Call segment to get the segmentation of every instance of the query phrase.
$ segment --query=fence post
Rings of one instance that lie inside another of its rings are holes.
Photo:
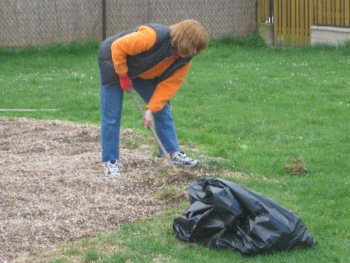
[[[102,0],[102,31],[103,35],[102,37],[103,39],[101,40],[105,40],[106,38],[106,0]]]

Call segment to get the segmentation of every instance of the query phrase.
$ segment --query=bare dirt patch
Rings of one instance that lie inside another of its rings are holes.
[[[23,118],[11,120],[0,116],[0,262],[11,262],[32,252],[39,252],[61,243],[73,241],[83,237],[91,237],[117,229],[122,224],[150,218],[163,212],[172,205],[177,205],[181,198],[159,199],[155,194],[158,190],[170,185],[179,185],[179,190],[184,192],[183,199],[188,198],[179,183],[187,185],[198,178],[210,175],[200,168],[181,172],[176,176],[166,173],[169,169],[165,159],[153,156],[152,140],[148,145],[141,145],[134,149],[121,148],[124,177],[119,179],[109,178],[104,175],[100,160],[99,130],[97,126],[58,121],[45,121]],[[122,130],[122,140],[133,140],[138,137],[131,130]]]

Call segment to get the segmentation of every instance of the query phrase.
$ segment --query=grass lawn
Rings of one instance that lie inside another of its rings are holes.
[[[52,256],[52,262],[71,262],[78,257],[87,262],[276,262],[350,262],[350,192],[349,188],[350,152],[350,44],[343,48],[322,47],[295,49],[268,48],[255,44],[249,39],[213,42],[206,51],[195,59],[183,87],[171,102],[174,119],[181,144],[199,149],[201,154],[219,159],[207,163],[215,176],[216,167],[242,172],[246,175],[235,182],[271,198],[298,214],[319,243],[310,250],[299,250],[247,258],[233,251],[212,251],[201,246],[185,244],[174,237],[172,230],[172,220],[180,215],[189,205],[181,204],[163,216],[133,225],[125,225],[118,231],[93,239],[81,240],[73,245],[61,245],[57,250],[66,252]],[[54,45],[39,51],[31,49],[21,52],[0,50],[0,109],[57,109],[53,111],[19,112],[0,111],[0,116],[17,117],[32,117],[42,119],[56,119],[95,124],[99,124],[99,86],[97,60],[97,46],[94,41],[86,44]],[[122,126],[150,137],[139,120],[139,113],[130,98],[126,96]],[[299,160],[307,171],[305,175],[293,175],[283,168],[293,160]]]

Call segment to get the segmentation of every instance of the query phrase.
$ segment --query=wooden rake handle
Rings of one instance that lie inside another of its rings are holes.
[[[173,168],[174,170],[174,172],[176,168],[172,162],[170,156],[166,151],[163,145],[155,131],[152,126],[148,127],[148,128],[152,133],[158,144],[158,145],[166,158],[169,164],[169,166]],[[144,111],[140,105],[136,97],[133,89],[132,88],[129,92],[134,102],[142,116],[144,116]]]

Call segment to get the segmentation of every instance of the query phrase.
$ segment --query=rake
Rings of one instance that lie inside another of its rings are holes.
[[[167,160],[169,165],[172,169],[173,172],[177,174],[179,172],[177,168],[173,163],[171,160],[170,156],[166,151],[163,145],[155,131],[152,126],[148,127],[148,128],[152,133],[157,142],[159,147],[163,153]],[[138,101],[136,97],[133,89],[130,89],[129,92],[134,102],[142,116],[144,115],[144,112]]]

